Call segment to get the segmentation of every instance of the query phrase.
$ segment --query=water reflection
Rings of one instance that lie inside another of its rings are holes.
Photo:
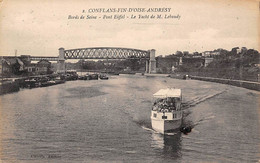
[[[181,142],[181,135],[182,135],[179,131],[179,133],[170,134],[170,135],[155,133],[157,132],[153,132],[151,136],[152,138],[152,147],[159,150],[162,153],[159,155],[163,155],[163,157],[168,158],[177,158],[181,157],[181,147],[182,143]]]
[[[163,135],[155,132],[152,132],[152,136],[151,134],[152,138],[152,144],[151,145],[153,148],[162,149],[164,148],[164,144]]]
[[[172,158],[177,158],[181,156],[181,133],[178,133],[174,135],[164,135],[164,146],[163,151],[164,155]]]

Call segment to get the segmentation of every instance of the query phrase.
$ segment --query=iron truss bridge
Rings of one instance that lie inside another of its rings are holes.
[[[140,50],[136,49],[123,48],[109,47],[97,47],[93,48],[87,48],[64,50],[65,55],[65,59],[129,59],[133,58],[148,59],[150,58],[149,51]]]
[[[58,57],[46,57],[34,56],[30,56],[31,61],[38,61],[43,60],[54,61],[58,61]]]

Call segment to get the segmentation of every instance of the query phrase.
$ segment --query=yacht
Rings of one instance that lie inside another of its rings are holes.
[[[182,124],[182,117],[183,117],[181,105],[182,97],[181,89],[169,88],[165,89],[161,89],[153,95],[155,99],[155,101],[152,107],[151,114],[151,118],[152,128],[156,131],[163,134],[165,133],[172,132],[179,130]]]

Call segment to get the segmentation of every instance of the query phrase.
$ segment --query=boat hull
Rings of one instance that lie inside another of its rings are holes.
[[[162,133],[172,132],[178,130],[179,130],[180,126],[181,128],[182,121],[181,119],[177,120],[167,120],[155,119],[150,120],[152,121],[152,128],[156,131]]]

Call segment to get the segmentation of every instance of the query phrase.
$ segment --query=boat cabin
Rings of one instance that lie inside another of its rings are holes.
[[[157,92],[154,94],[153,95],[156,99],[153,105],[152,111],[162,112],[172,112],[181,110],[181,102],[182,98],[181,91],[180,89],[167,88],[169,89],[162,89]]]

